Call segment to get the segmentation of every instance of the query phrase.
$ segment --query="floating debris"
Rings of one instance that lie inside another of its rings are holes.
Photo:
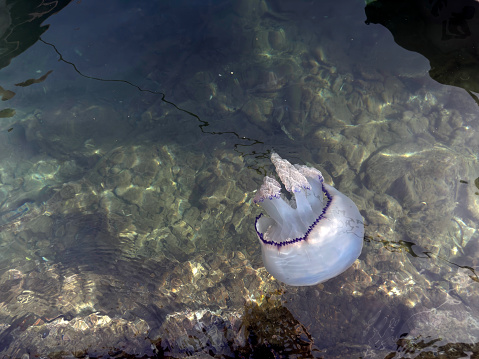
[[[25,87],[38,83],[45,81],[48,76],[54,71],[52,70],[50,70],[44,75],[37,79],[29,79],[23,82],[15,84],[15,86]]]
[[[0,110],[0,118],[8,118],[12,117],[16,114],[16,110],[15,110],[11,108],[7,108],[7,109]]]

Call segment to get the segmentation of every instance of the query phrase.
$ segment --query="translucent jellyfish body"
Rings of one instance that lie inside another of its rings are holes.
[[[259,215],[256,219],[255,228],[261,244],[263,261],[266,268],[276,279],[293,286],[306,286],[323,282],[340,274],[350,267],[361,253],[364,234],[364,226],[362,217],[353,201],[337,190],[324,182],[322,174],[317,169],[305,166],[293,165],[273,152],[271,159],[284,186],[293,195],[289,201],[281,192],[281,185],[273,178],[265,177],[263,184],[254,199],[270,216]]]

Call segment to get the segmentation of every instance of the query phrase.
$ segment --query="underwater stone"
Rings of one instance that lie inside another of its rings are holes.
[[[251,122],[266,130],[270,130],[271,124],[267,116],[269,116],[272,112],[272,104],[271,100],[265,99],[252,99],[243,106],[241,110],[247,117]]]
[[[59,193],[62,199],[65,200],[71,199],[75,197],[75,195],[81,191],[81,186],[77,184],[64,184]]]
[[[138,175],[134,176],[132,180],[132,183],[137,186],[146,187],[150,186],[154,180],[157,174],[159,169],[158,164],[153,161],[146,161],[140,164],[134,168],[135,173],[138,173]]]
[[[276,50],[282,50],[287,44],[286,35],[284,30],[280,28],[279,30],[273,30],[269,31],[268,38],[269,43],[272,48]]]
[[[273,152],[271,159],[284,186],[292,196],[291,201],[281,194],[281,186],[277,181],[269,177],[265,177],[264,182],[253,201],[262,206],[270,217],[259,215],[256,219],[255,227],[262,247],[263,262],[269,273],[282,282],[295,286],[315,285],[339,275],[351,266],[361,253],[364,234],[364,226],[362,217],[353,201],[332,187],[326,184],[321,173],[312,167],[292,165]]]
[[[132,175],[130,171],[128,170],[122,170],[116,174],[109,175],[106,179],[106,183],[108,187],[112,187],[114,188],[116,187],[125,188],[129,187],[132,181],[131,182]]]
[[[114,192],[118,197],[122,199],[128,203],[139,205],[142,203],[143,199],[143,189],[138,187],[132,186],[128,186],[130,187],[116,187],[114,191]]]

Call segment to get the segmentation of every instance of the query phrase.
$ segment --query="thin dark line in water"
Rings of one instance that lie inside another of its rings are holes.
[[[208,121],[203,120],[196,114],[180,107],[174,103],[166,99],[166,94],[161,92],[142,88],[139,86],[129,81],[120,79],[106,79],[87,75],[82,73],[73,62],[66,60],[55,45],[44,40],[40,36],[39,40],[45,44],[52,47],[59,57],[59,60],[72,66],[77,73],[81,76],[89,79],[106,82],[115,82],[127,84],[135,88],[139,91],[161,96],[161,101],[162,101],[191,116],[197,119],[201,132],[213,135],[222,135],[229,134],[233,135],[238,139],[242,141],[247,141],[251,142],[246,144],[242,143],[238,143],[234,144],[234,150],[239,153],[243,157],[247,156],[248,154],[238,150],[238,147],[250,147],[259,144],[265,144],[262,141],[244,136],[240,135],[234,131],[207,131],[204,129],[210,125]]]

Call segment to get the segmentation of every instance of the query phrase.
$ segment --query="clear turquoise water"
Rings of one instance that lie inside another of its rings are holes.
[[[46,357],[75,357],[356,358],[470,357],[477,349],[479,332],[477,259],[479,207],[477,109],[474,80],[477,66],[469,45],[475,38],[475,19],[467,2],[444,5],[426,1],[420,11],[414,6],[399,9],[410,21],[408,27],[389,15],[389,8],[374,0],[366,17],[364,2],[348,0],[315,2],[242,0],[228,1],[81,1],[51,5],[14,1],[1,4],[0,85],[3,89],[0,130],[0,354],[7,358]],[[265,271],[253,223],[261,209],[251,202],[265,175],[273,172],[268,156],[274,150],[289,161],[319,168],[327,181],[354,200],[367,224],[363,253],[348,271],[333,279],[311,287],[289,287],[277,281]]]

